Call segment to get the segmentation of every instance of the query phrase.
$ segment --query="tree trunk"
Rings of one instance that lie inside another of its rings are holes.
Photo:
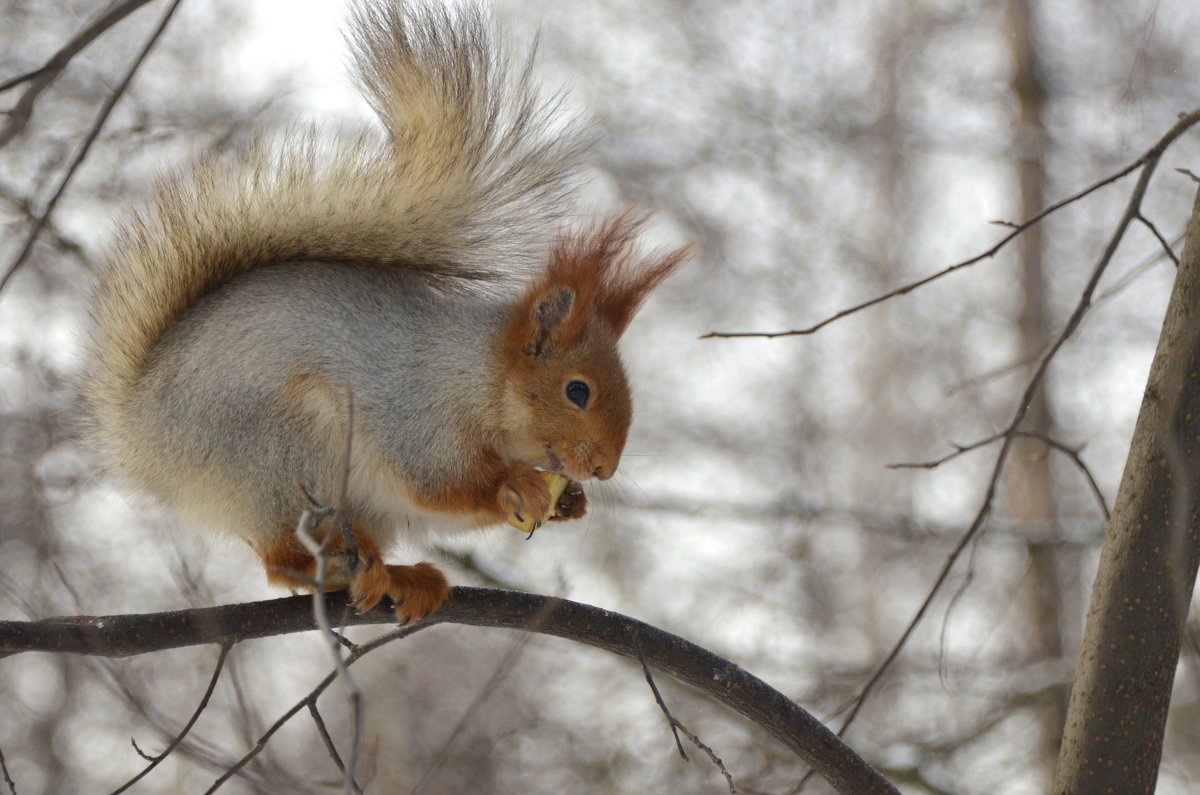
[[[1006,480],[1011,494],[1008,504],[1015,521],[1038,538],[1028,540],[1029,567],[1028,586],[1021,602],[1028,614],[1028,662],[1059,661],[1064,654],[1062,615],[1074,615],[1064,603],[1070,589],[1064,583],[1058,523],[1059,509],[1050,463],[1051,453],[1043,441],[1031,439],[1015,439]],[[1048,87],[1043,79],[1033,0],[1008,0],[1007,13],[1014,66],[1012,88],[1018,109],[1015,134],[1020,205],[1015,216],[1030,219],[1045,207],[1047,140],[1043,117]],[[1031,373],[1051,337],[1053,324],[1045,266],[1045,230],[1039,223],[1027,229],[1017,240],[1021,257],[1020,274],[1023,303],[1017,322],[1020,360],[1027,362]],[[1066,686],[1049,691],[1032,707],[1040,728],[1036,746],[1028,748],[1028,758],[1041,787],[1051,780],[1065,721],[1067,692]],[[1035,392],[1023,426],[1058,438],[1047,386]]]
[[[1094,586],[1054,784],[1055,795],[1110,793],[1150,795],[1154,790],[1161,756],[1167,713],[1184,625],[1200,558],[1200,316],[1200,193],[1188,229],[1183,259],[1179,266]]]

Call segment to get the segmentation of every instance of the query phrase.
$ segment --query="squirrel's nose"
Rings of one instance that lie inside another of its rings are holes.
[[[612,475],[614,471],[603,465],[595,467],[591,476],[599,480],[608,480]]]

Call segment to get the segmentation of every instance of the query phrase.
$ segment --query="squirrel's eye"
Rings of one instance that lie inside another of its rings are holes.
[[[566,387],[566,395],[569,400],[580,408],[585,409],[588,403],[590,396],[590,389],[587,384],[581,381],[570,381]]]

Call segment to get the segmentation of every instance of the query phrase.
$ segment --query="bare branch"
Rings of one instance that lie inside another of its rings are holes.
[[[844,734],[854,720],[866,699],[898,656],[921,621],[965,548],[977,535],[991,512],[998,484],[1019,428],[1026,416],[1052,359],[1076,330],[1092,304],[1092,297],[1100,280],[1112,259],[1129,226],[1137,215],[1150,180],[1163,153],[1172,142],[1200,120],[1200,109],[1182,116],[1155,145],[1138,162],[1142,169],[1125,209],[1074,309],[1063,329],[1044,354],[1021,396],[999,451],[981,504],[972,522],[948,556],[926,597],[900,637],[864,686],[839,731],[839,736]]]
[[[417,795],[428,790],[428,785],[444,766],[449,757],[450,749],[469,723],[495,691],[498,685],[512,669],[525,651],[530,635],[526,634],[515,639],[507,652],[488,680],[464,712],[434,755],[426,770],[412,790],[413,795]],[[544,613],[533,618],[536,625],[544,622],[555,608],[554,602],[548,602]]]
[[[171,741],[163,752],[153,757],[147,757],[137,746],[136,741],[130,740],[139,754],[150,761],[149,765],[122,786],[113,791],[112,795],[117,795],[127,790],[148,774],[173,752],[178,745],[182,742],[206,708],[214,691],[223,669],[229,652],[233,646],[233,642],[226,642],[221,645],[221,650],[208,686],[199,704],[183,728]]]
[[[59,250],[69,255],[86,271],[94,273],[97,269],[96,264],[92,261],[83,245],[76,239],[63,230],[57,223],[51,221],[46,224],[43,234],[48,234]],[[17,195],[16,191],[8,186],[0,183],[0,199],[11,206],[12,210],[22,216],[31,224],[36,222],[38,217],[27,197]]]
[[[362,795],[363,791],[353,777],[353,769],[347,770],[338,752],[326,725],[319,711],[315,701],[308,702],[308,708],[324,744],[328,752],[341,773],[349,779],[355,793]]]
[[[964,445],[952,443],[953,451],[939,458],[923,462],[898,462],[885,465],[887,469],[934,469],[964,454],[977,450],[1003,438],[1012,430],[1006,429],[983,439]]]
[[[0,83],[0,92],[7,91],[23,83],[30,83],[17,102],[7,113],[9,119],[0,133],[0,147],[4,146],[24,129],[32,115],[33,107],[40,93],[52,84],[73,58],[107,30],[151,0],[124,0],[110,8],[72,38],[42,66],[35,70],[15,77]]]
[[[315,705],[318,698],[334,681],[342,678],[342,672],[336,668],[303,699],[287,711],[274,723],[266,731],[246,754],[222,774],[204,794],[211,795],[257,756],[266,746],[275,733],[302,709]],[[347,658],[345,665],[348,667],[371,651],[395,640],[406,637],[428,624],[418,624],[400,628],[384,635],[372,642],[361,646]]]
[[[684,761],[689,761],[688,757],[679,738],[679,732],[683,732],[693,744],[705,753],[726,779],[731,795],[738,795],[738,791],[733,778],[721,759],[716,754],[711,747],[704,743],[670,712],[654,680],[649,667],[646,663],[636,631],[630,629],[630,635],[638,654],[638,658],[643,670],[644,675],[658,705],[668,721],[680,754]]]
[[[325,600],[319,596],[325,592],[328,579],[328,542],[334,532],[327,533],[321,543],[316,540],[313,531],[327,512],[315,510],[305,510],[294,535],[313,557],[316,565],[315,584],[312,600],[314,620],[322,636],[326,641],[337,673],[344,684],[351,709],[353,732],[349,766],[342,767],[344,792],[349,795],[359,790],[355,780],[363,723],[362,692],[350,672],[346,660],[342,655],[342,636],[331,627],[326,609]],[[348,524],[339,508],[331,514],[335,525]],[[347,461],[349,453],[349,433],[347,433]],[[310,706],[315,710],[315,700]],[[324,725],[318,720],[319,729]]]
[[[735,664],[681,638],[631,618],[572,601],[510,591],[456,587],[442,608],[426,620],[357,647],[349,659],[355,661],[384,642],[443,623],[528,630],[591,645],[634,660],[638,655],[627,633],[631,626],[637,633],[648,665],[694,687],[763,728],[823,775],[841,793],[861,795],[898,791],[830,731],[795,702]],[[82,616],[31,622],[0,621],[0,656],[28,651],[46,651],[117,657],[191,645],[246,640],[316,629],[310,596],[299,596],[263,602],[153,614],[97,617]],[[394,624],[395,613],[383,605],[364,614],[347,616],[347,625]],[[325,596],[339,604],[349,596],[341,592]],[[326,688],[336,677],[332,673],[321,685]],[[277,731],[293,711],[268,732]]]
[[[3,778],[9,789],[10,795],[16,795],[16,786],[9,773],[3,754],[2,750],[0,750],[0,772],[3,776]]]
[[[1136,215],[1136,219],[1148,228],[1156,238],[1162,247],[1166,255],[1177,267],[1179,264],[1179,257],[1175,254],[1171,245],[1154,224],[1143,214],[1139,211]]]
[[[1073,448],[1041,432],[1029,431],[1018,431],[1017,435],[1028,438],[1036,439],[1070,458],[1084,476],[1101,509],[1106,521],[1111,520],[1111,512],[1102,491],[1087,465],[1082,459],[1082,448]]]
[[[156,28],[148,38],[139,54],[131,64],[121,81],[104,103],[74,159],[65,172],[57,188],[28,234],[21,250],[0,279],[0,294],[4,290],[12,276],[28,258],[40,233],[45,226],[74,174],[83,161],[114,107],[122,96],[146,57],[159,39],[182,0],[172,0]]]
[[[698,748],[706,754],[726,779],[731,795],[738,795],[738,789],[737,789],[732,776],[727,769],[720,757],[716,755],[712,748],[703,742],[694,734],[681,723],[675,721],[674,725]]]
[[[955,272],[993,257],[1004,247],[1024,231],[1058,210],[1071,204],[1141,168],[1153,170],[1164,149],[1195,122],[1200,109],[1181,116],[1180,120],[1148,151],[1132,163],[1116,172],[1053,204],[1026,221],[1012,226],[1012,231],[999,240],[994,246],[979,254],[868,300],[840,311],[809,327],[777,332],[713,332],[703,335],[699,339],[726,338],[771,338],[810,335],[832,323],[893,298],[904,295]],[[1126,218],[1122,226],[1122,232],[1130,219]]]
[[[939,458],[923,462],[902,462],[887,464],[886,469],[934,469],[966,453],[977,450],[1010,435],[1038,440],[1067,456],[1083,474],[1107,521],[1112,517],[1105,498],[1089,468],[1082,459],[1081,448],[1072,447],[1041,432],[1016,429],[1010,426],[1006,430],[967,445],[954,445],[954,451]]]
[[[631,631],[630,635],[638,655],[638,660],[642,666],[644,675],[658,705],[667,719],[675,740],[679,752],[683,761],[690,761],[679,737],[677,722],[665,703],[646,663],[637,634]]]
[[[314,619],[328,645],[335,667],[345,686],[350,707],[353,730],[349,766],[344,766],[333,748],[331,738],[326,742],[343,774],[343,789],[346,795],[361,791],[355,779],[361,745],[363,722],[362,692],[351,674],[342,654],[346,639],[332,628],[326,610],[325,600],[318,595],[327,591],[329,543],[335,533],[327,532],[319,543],[312,531],[326,518],[331,518],[332,522],[343,534],[351,570],[356,569],[359,561],[357,546],[351,525],[343,510],[347,493],[353,440],[354,410],[353,394],[350,386],[346,385],[347,410],[346,435],[342,461],[342,478],[336,499],[337,509],[316,507],[303,513],[295,532],[297,539],[314,559],[316,568],[313,602]],[[328,736],[314,701],[309,707],[323,736]],[[312,503],[312,494],[304,493]]]

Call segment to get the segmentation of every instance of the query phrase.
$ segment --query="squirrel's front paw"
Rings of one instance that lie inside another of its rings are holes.
[[[551,518],[552,521],[558,521],[582,518],[587,512],[587,498],[581,483],[572,479],[558,498],[554,514]]]
[[[550,512],[552,497],[550,489],[542,474],[530,466],[526,465],[515,469],[498,491],[498,503],[512,524],[519,526],[532,522],[534,527],[540,525],[544,517]]]

